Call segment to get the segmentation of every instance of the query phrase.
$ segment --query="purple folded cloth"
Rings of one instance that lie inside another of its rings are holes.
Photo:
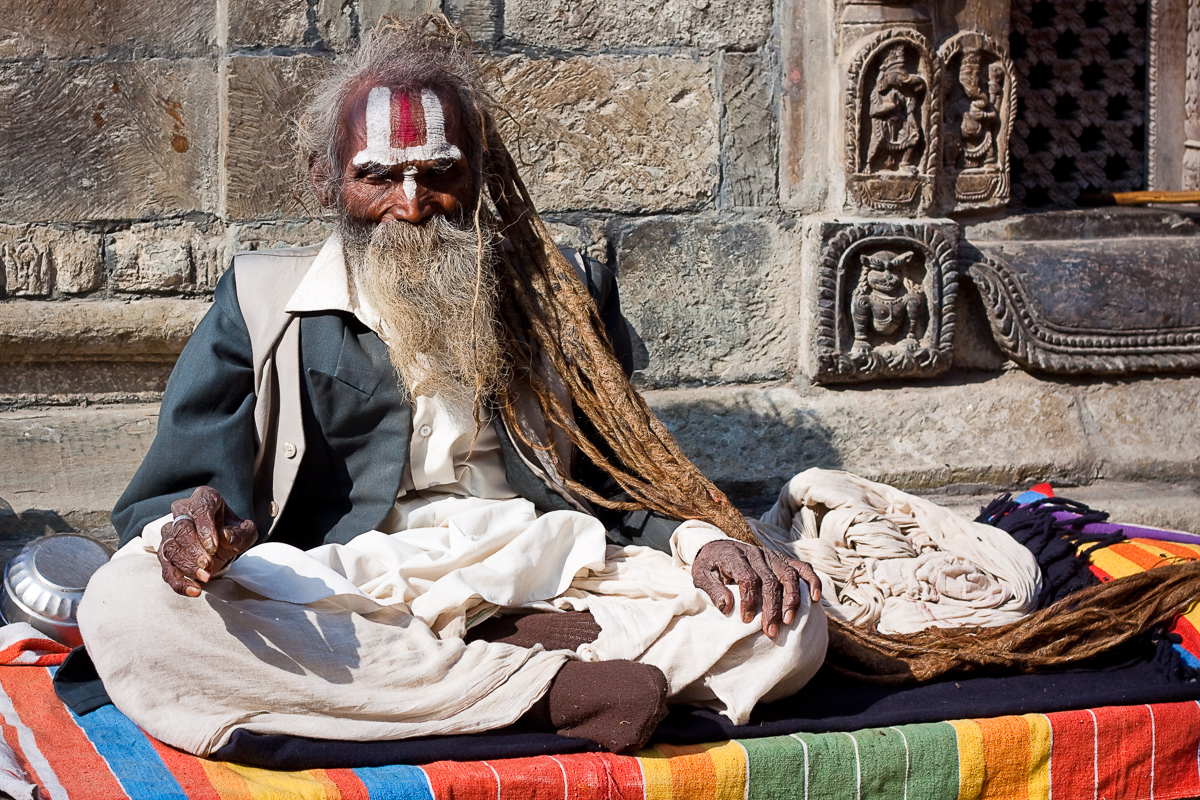
[[[1108,522],[1088,522],[1076,529],[1087,535],[1106,536],[1121,533],[1127,538],[1138,538],[1165,541],[1186,544],[1200,545],[1200,535],[1181,531],[1153,528],[1128,524]],[[1081,515],[1065,511],[1054,511],[1053,516],[1060,522],[1067,523]]]

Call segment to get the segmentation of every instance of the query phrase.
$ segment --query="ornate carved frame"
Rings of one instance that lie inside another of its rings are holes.
[[[950,67],[953,59],[960,56],[972,46],[990,53],[1003,65],[1006,81],[999,115],[1000,125],[996,135],[997,157],[997,169],[992,171],[995,178],[988,182],[988,189],[983,192],[970,192],[962,185],[962,175],[954,164],[949,163],[949,150],[944,141],[946,192],[945,204],[957,210],[1003,207],[1010,199],[1010,136],[1016,117],[1016,104],[1015,90],[1017,79],[1016,69],[1006,47],[999,44],[991,37],[975,31],[963,31],[948,39],[939,50],[938,57],[943,69],[943,102],[948,102],[956,75]],[[943,107],[944,125],[950,125],[949,110]]]
[[[928,40],[922,34],[907,28],[896,28],[880,32],[867,38],[857,49],[849,67],[846,100],[845,152],[849,193],[858,207],[892,213],[923,214],[933,205],[936,186],[936,175],[941,164],[942,91],[941,63],[935,56]],[[868,69],[888,46],[901,42],[914,47],[919,53],[920,73],[927,83],[926,99],[922,106],[921,123],[926,139],[926,146],[916,175],[882,174],[869,172],[862,156],[864,149],[861,138]]]
[[[822,230],[823,244],[817,280],[818,314],[816,334],[816,368],[814,379],[820,383],[853,382],[905,377],[925,377],[943,372],[951,365],[956,314],[955,308],[958,274],[957,245],[940,226],[909,223],[878,222],[857,224],[829,222]],[[930,343],[914,353],[914,364],[898,370],[884,361],[866,371],[850,359],[849,311],[847,307],[847,257],[871,245],[890,246],[922,251],[926,267],[925,289],[928,307],[928,320],[924,339]]]

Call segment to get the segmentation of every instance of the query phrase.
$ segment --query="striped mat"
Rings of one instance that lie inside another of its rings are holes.
[[[149,738],[111,705],[77,717],[54,694],[51,683],[54,666],[0,666],[0,733],[15,753],[19,764],[38,785],[43,800],[175,800],[508,800],[904,800],[1097,800],[1101,798],[1144,800],[1200,797],[1200,704],[1193,702],[1118,707],[899,726],[843,733],[803,734],[693,746],[656,746],[634,757],[584,754],[473,762],[445,761],[427,765],[281,772],[206,760],[183,754]],[[1092,554],[1092,570],[1104,581],[1178,560],[1200,558],[1200,547],[1149,540],[1129,540]],[[1194,609],[1175,623],[1185,659],[1200,667],[1200,610]]]
[[[1200,796],[1200,702],[1119,707],[900,726],[847,733],[804,734],[682,747],[658,746],[631,758],[597,753],[474,762],[439,762],[430,765],[278,772],[201,759],[180,753],[149,738],[111,705],[79,718],[63,706],[51,690],[52,667],[0,667],[0,728],[22,767],[39,785],[43,798],[101,800],[194,798],[198,800],[496,800],[507,798],[554,800],[970,800],[1170,799]]]

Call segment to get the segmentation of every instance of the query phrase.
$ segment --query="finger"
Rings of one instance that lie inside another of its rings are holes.
[[[211,567],[211,558],[205,551],[200,542],[194,526],[190,520],[177,520],[173,526],[174,530],[173,535],[163,540],[159,548],[160,555],[173,565],[185,576],[203,582],[209,580],[209,571]]]
[[[808,585],[811,601],[815,603],[820,601],[821,597],[821,581],[809,563],[799,560],[789,559],[790,562],[797,571],[800,577]]]
[[[212,555],[216,553],[220,543],[220,530],[222,526],[221,513],[225,504],[216,490],[205,486],[197,488],[192,497],[192,510],[191,515],[195,521],[195,526],[201,545],[208,554]]]
[[[255,524],[249,520],[241,520],[235,525],[224,527],[221,532],[221,544],[213,558],[212,572],[218,571],[254,544],[257,538],[257,530]]]
[[[782,618],[782,605],[783,585],[770,565],[767,551],[756,547],[747,554],[748,561],[759,577],[762,612],[761,624],[763,632],[768,636],[773,638],[777,635]]]
[[[746,551],[753,552],[759,548],[749,547],[732,551],[717,564],[728,580],[737,583],[741,600],[743,622],[751,622],[759,606],[762,581],[758,573],[747,560]]]
[[[784,625],[791,625],[800,606],[802,601],[800,589],[800,576],[795,567],[786,559],[773,553],[770,563],[776,575],[783,584],[782,609],[782,616]]]
[[[159,552],[159,559],[163,580],[170,586],[173,591],[180,595],[191,597],[198,597],[202,591],[199,584],[185,576]]]
[[[715,570],[715,566],[710,568],[698,568],[694,564],[693,569],[693,585],[705,592],[716,607],[723,613],[727,613],[733,608],[733,596]]]

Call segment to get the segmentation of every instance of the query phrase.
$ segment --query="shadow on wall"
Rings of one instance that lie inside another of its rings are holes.
[[[53,533],[83,533],[106,543],[115,548],[116,542],[115,532],[110,525],[97,528],[86,527],[82,529],[73,525],[53,510],[29,509],[18,514],[9,503],[0,497],[0,569],[29,542],[42,536]]]
[[[771,507],[784,484],[796,474],[811,467],[842,468],[842,460],[833,442],[833,431],[818,420],[814,413],[774,398],[770,390],[749,392],[731,387],[716,398],[676,397],[692,392],[673,392],[651,400],[654,411],[676,437],[685,454],[728,495],[731,501],[746,515],[757,516]],[[794,393],[786,394],[794,402]]]

